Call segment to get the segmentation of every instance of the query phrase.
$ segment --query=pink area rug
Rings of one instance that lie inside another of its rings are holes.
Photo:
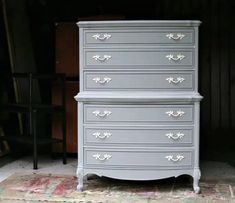
[[[231,195],[235,189],[235,185],[214,183],[201,183],[202,193],[198,195],[194,194],[192,190],[190,181],[183,179],[176,179],[140,182],[130,181],[123,181],[106,178],[91,177],[83,192],[76,191],[77,179],[75,176],[46,174],[15,174],[0,183],[0,202],[6,203],[25,202],[65,202],[88,203],[130,203],[177,202],[235,202],[235,198]]]

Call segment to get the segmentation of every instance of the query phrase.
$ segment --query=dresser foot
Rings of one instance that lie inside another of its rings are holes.
[[[83,176],[78,176],[78,182],[77,189],[78,191],[82,191],[83,189],[84,182],[83,179],[84,181]]]
[[[201,193],[200,192],[200,187],[198,186],[194,186],[194,192],[197,194]]]
[[[83,185],[79,184],[78,186],[77,184],[77,191],[82,192],[83,190]]]
[[[200,193],[199,181],[201,176],[200,170],[199,169],[195,169],[194,171],[193,180],[193,188],[195,193],[198,194]]]
[[[78,180],[77,191],[82,191],[83,189],[84,182],[83,171],[82,169],[77,169],[77,174]]]

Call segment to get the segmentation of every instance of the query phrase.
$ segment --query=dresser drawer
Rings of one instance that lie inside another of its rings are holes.
[[[129,127],[131,126],[126,127],[124,126],[120,127],[116,127],[112,126],[112,127],[107,126],[105,127],[85,127],[84,134],[84,145],[88,146],[99,146],[103,145],[107,146],[112,145],[119,146],[192,146],[193,142],[193,127],[178,126],[160,127]]]
[[[131,44],[132,45],[168,45],[166,44],[173,45],[177,45],[194,44],[194,29],[187,29],[159,28],[161,29],[141,30],[136,30],[132,29],[128,30],[122,29],[117,29],[113,30],[107,29],[89,30],[85,30],[84,35],[84,46],[92,46],[96,45],[103,46],[101,45],[108,46],[108,45],[115,46],[119,46]]]
[[[148,89],[161,90],[194,90],[194,72],[190,71],[191,72],[182,72],[178,71],[177,73],[173,72],[163,72],[159,73],[153,72],[107,72],[84,72],[84,90],[142,90]]]
[[[95,150],[91,149],[86,149],[84,154],[85,160],[85,167],[93,167],[91,166],[98,167],[131,167],[146,168],[169,167],[177,168],[178,167],[192,167],[193,161],[193,152],[188,150],[188,151],[184,150],[154,151],[147,151],[123,149],[99,149]]]
[[[163,69],[176,68],[193,68],[194,62],[194,52],[191,48],[191,50],[182,49],[160,50],[145,49],[147,50],[133,50],[121,49],[123,50],[117,49],[106,49],[105,51],[98,49],[94,50],[90,49],[89,50],[85,50],[84,69],[89,68],[96,69],[100,68],[117,69],[117,68],[122,69],[126,69],[130,68],[135,69],[146,69],[150,68],[154,69],[159,68]]]
[[[84,106],[84,123],[95,122],[119,122],[123,123],[130,122],[160,122],[158,123],[165,122],[193,122],[193,105],[92,105],[88,104]]]

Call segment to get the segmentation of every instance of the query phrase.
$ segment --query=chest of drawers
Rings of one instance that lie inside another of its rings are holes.
[[[77,170],[78,182],[78,190],[83,189],[83,182],[87,174],[94,174],[113,178],[131,180],[153,180],[186,174],[193,177],[193,188],[196,193],[200,192],[199,183],[200,176],[199,161],[199,105],[202,98],[198,92],[198,27],[201,21],[86,21],[78,22],[80,37],[80,92],[74,97],[78,102],[78,124],[79,128],[78,135],[78,166]]]

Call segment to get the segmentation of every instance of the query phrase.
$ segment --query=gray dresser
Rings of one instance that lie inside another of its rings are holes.
[[[200,176],[199,161],[199,104],[202,97],[198,92],[198,27],[201,21],[94,21],[84,22],[78,22],[80,39],[80,93],[74,97],[78,103],[78,151],[78,163],[77,174],[79,183],[77,189],[83,189],[83,182],[87,174],[94,174],[113,178],[129,180],[149,180],[165,178],[187,174],[193,177],[193,188],[196,193],[200,192],[199,183]]]

